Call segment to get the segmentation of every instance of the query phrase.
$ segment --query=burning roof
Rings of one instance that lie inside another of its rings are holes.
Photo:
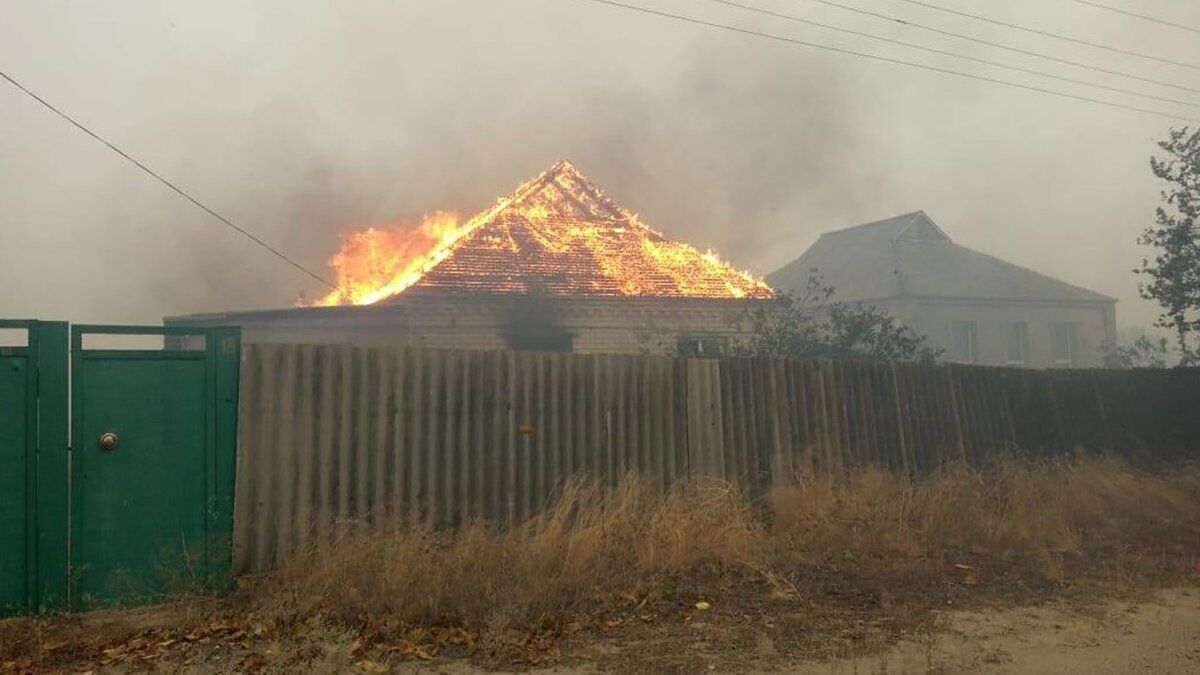
[[[369,230],[351,235],[330,264],[338,273],[339,289],[320,301],[320,305],[385,303],[399,294],[424,292],[541,294],[572,297],[624,296],[716,298],[770,298],[774,293],[765,283],[728,265],[711,252],[702,252],[686,244],[670,240],[612,201],[569,162],[561,161],[490,208],[462,224],[451,213],[434,213],[415,229]]]

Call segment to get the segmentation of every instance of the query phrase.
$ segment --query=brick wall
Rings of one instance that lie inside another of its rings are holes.
[[[241,326],[245,343],[308,344],[350,344],[360,346],[402,346],[448,349],[495,350],[512,348],[506,337],[506,326],[549,321],[571,334],[575,353],[646,354],[675,354],[678,338],[685,336],[706,336],[733,340],[744,334],[735,323],[749,305],[744,301],[679,298],[625,298],[559,299],[528,307],[503,296],[451,296],[415,295],[395,304],[363,307],[305,308],[275,311],[169,317],[167,324]]]

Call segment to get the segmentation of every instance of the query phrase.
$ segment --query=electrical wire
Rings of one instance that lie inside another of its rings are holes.
[[[1186,68],[1200,70],[1200,65],[1178,61],[1154,55],[1072,37],[1053,32],[1018,24],[1008,22],[982,15],[962,11],[918,0],[899,0],[910,4],[963,17],[1062,41],[1091,47],[1125,55],[1137,57]]]
[[[1091,1],[1092,0],[1067,0],[1067,1],[1132,17],[1148,21],[1175,28],[1200,34],[1200,28],[1159,18],[1148,14],[1141,14],[1120,8]]]
[[[1108,107],[1153,115],[1165,118],[1189,122],[1200,122],[1200,118],[1191,118],[1162,111],[1122,104],[1014,82],[873,54],[846,49],[728,25],[611,0],[578,0],[680,21],[746,35],[853,56],[991,83],[1100,105]]]
[[[874,11],[839,3],[832,0],[800,0],[819,4],[862,15],[904,25],[947,37],[951,37],[1011,52],[1025,55],[1052,62],[1088,69],[1107,74],[1195,93],[1200,93],[1200,89],[1117,70],[1020,48],[936,27]]]
[[[1055,74],[935,48],[824,23],[727,0],[706,0],[710,2],[778,18],[879,41],[995,67],[1071,83],[1178,105],[1200,108],[1200,103],[1168,98]]]
[[[17,81],[0,69],[0,77],[37,102],[111,150],[217,220],[300,271],[331,288],[338,288],[333,284],[247,230],[237,225],[200,201],[111,142],[107,140]]]

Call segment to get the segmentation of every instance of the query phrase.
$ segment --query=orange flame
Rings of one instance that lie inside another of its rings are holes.
[[[342,248],[328,263],[336,274],[338,288],[314,303],[321,306],[352,304],[358,305],[371,304],[400,292],[417,282],[423,274],[443,260],[453,248],[453,244],[470,229],[461,223],[457,214],[439,211],[426,215],[417,227],[372,228],[347,235],[343,240]]]
[[[549,291],[559,294],[734,298],[765,298],[774,296],[769,286],[748,273],[736,270],[711,251],[703,252],[681,242],[671,241],[613,202],[565,160],[462,224],[455,214],[440,211],[426,216],[419,226],[369,229],[346,236],[341,251],[328,262],[336,273],[338,289],[318,301],[317,305],[371,304],[397,294],[419,282],[431,270],[450,257],[460,245],[471,247],[472,255],[439,268],[441,283],[453,286],[455,278],[469,277],[473,287],[481,277],[490,279],[486,287],[491,292],[528,292],[526,272],[536,275],[552,268],[555,287]]]

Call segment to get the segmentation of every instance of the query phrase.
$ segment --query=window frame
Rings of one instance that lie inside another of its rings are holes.
[[[729,336],[714,334],[683,334],[676,337],[675,352],[677,356],[685,358],[717,358],[728,352],[730,341]],[[693,350],[684,350],[685,343],[694,343],[697,348]],[[707,343],[709,350],[703,349]]]
[[[506,349],[513,351],[526,352],[557,353],[575,353],[575,335],[568,331],[557,329],[541,330],[510,331],[505,337]]]
[[[979,322],[975,320],[950,320],[951,357],[954,362],[968,364],[980,364],[979,338]],[[969,327],[967,334],[968,340],[966,357],[958,352],[959,344],[959,327]]]
[[[1028,321],[1006,321],[1003,328],[1004,348],[1004,356],[1006,365],[1015,366],[1030,366],[1031,343],[1030,338],[1029,325]],[[1014,334],[1019,341],[1017,345],[1020,352],[1020,358],[1014,359],[1011,350]]]
[[[1051,363],[1056,366],[1073,367],[1077,365],[1078,345],[1078,329],[1077,322],[1071,321],[1056,321],[1049,324],[1050,339],[1050,349]],[[1060,334],[1066,336],[1066,359],[1059,358],[1057,351]]]

